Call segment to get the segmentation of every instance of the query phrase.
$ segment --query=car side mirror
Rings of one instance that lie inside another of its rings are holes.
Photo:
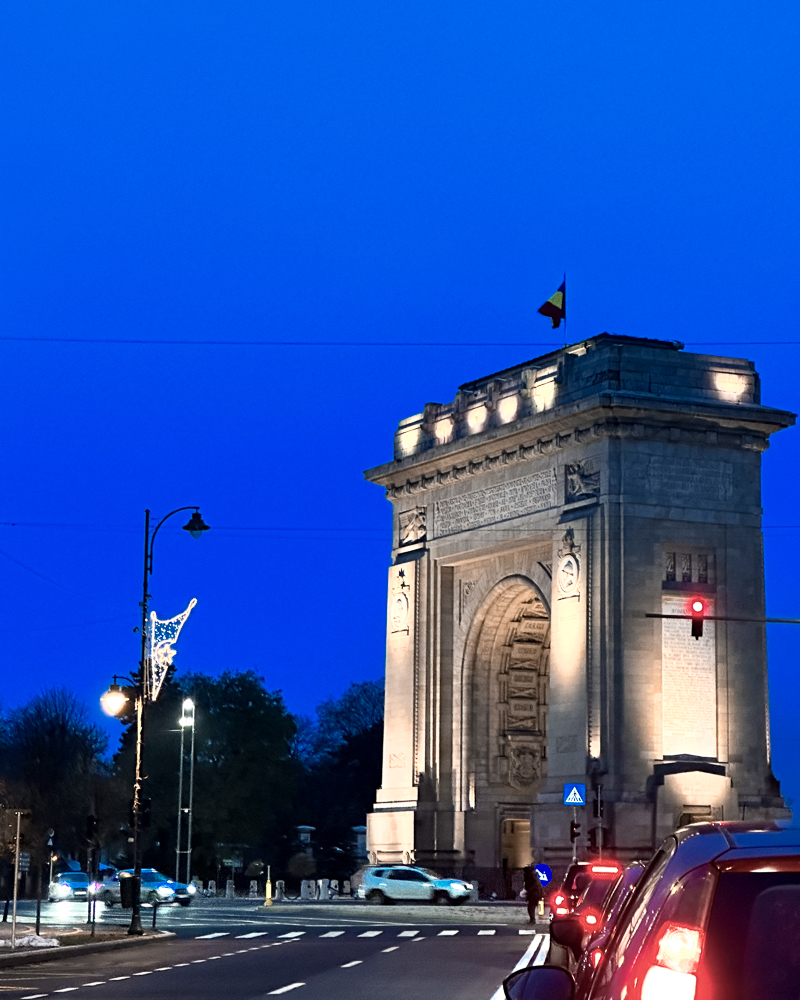
[[[575,989],[574,981],[568,970],[555,966],[543,966],[521,970],[512,974],[502,983],[507,1000],[573,1000]]]
[[[584,928],[578,917],[572,915],[563,917],[554,917],[551,922],[550,933],[553,940],[558,944],[570,949],[577,960],[582,950],[584,932]]]

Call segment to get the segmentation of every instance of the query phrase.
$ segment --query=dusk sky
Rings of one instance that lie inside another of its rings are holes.
[[[12,708],[45,687],[65,684],[93,707],[113,675],[137,668],[143,514],[197,503],[212,531],[192,542],[177,517],[158,535],[152,605],[163,619],[199,599],[178,643],[179,672],[254,668],[299,712],[383,672],[386,574],[391,542],[389,503],[361,472],[391,458],[395,424],[430,401],[450,401],[459,384],[559,346],[538,308],[567,274],[570,342],[602,332],[681,340],[693,351],[754,359],[767,405],[798,411],[798,174],[800,4],[789,2],[685,2],[273,0],[42,3],[5,0],[0,31],[2,261],[0,267],[3,489],[0,498],[2,702]],[[768,615],[800,618],[799,429],[778,434],[763,459]],[[788,796],[800,796],[798,625],[769,630],[775,771]]]

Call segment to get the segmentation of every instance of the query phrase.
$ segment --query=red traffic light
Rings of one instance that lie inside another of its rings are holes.
[[[704,618],[708,609],[707,601],[699,597],[693,597],[689,603],[689,608],[691,619],[691,633],[694,638],[699,640],[703,634],[703,628]]]

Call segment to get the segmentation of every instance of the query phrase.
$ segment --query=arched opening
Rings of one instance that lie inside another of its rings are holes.
[[[501,581],[487,597],[473,624],[473,642],[469,644],[465,696],[468,734],[464,764],[468,800],[466,804],[465,849],[479,867],[511,865],[527,854],[521,839],[530,828],[530,809],[547,768],[547,725],[550,647],[550,614],[543,595],[531,580],[517,575]]]

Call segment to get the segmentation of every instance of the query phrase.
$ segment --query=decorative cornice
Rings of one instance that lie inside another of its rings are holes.
[[[769,446],[767,436],[720,429],[711,430],[694,426],[667,425],[662,421],[610,417],[562,434],[557,433],[547,438],[540,438],[528,445],[520,444],[515,448],[504,448],[493,454],[488,454],[475,461],[468,460],[462,464],[453,464],[430,475],[420,474],[416,479],[406,478],[404,482],[392,482],[386,488],[386,497],[393,501],[495,471],[499,467],[529,461],[538,457],[553,455],[569,447],[607,439],[622,440],[649,440],[673,444],[708,445],[736,450],[765,451]]]

